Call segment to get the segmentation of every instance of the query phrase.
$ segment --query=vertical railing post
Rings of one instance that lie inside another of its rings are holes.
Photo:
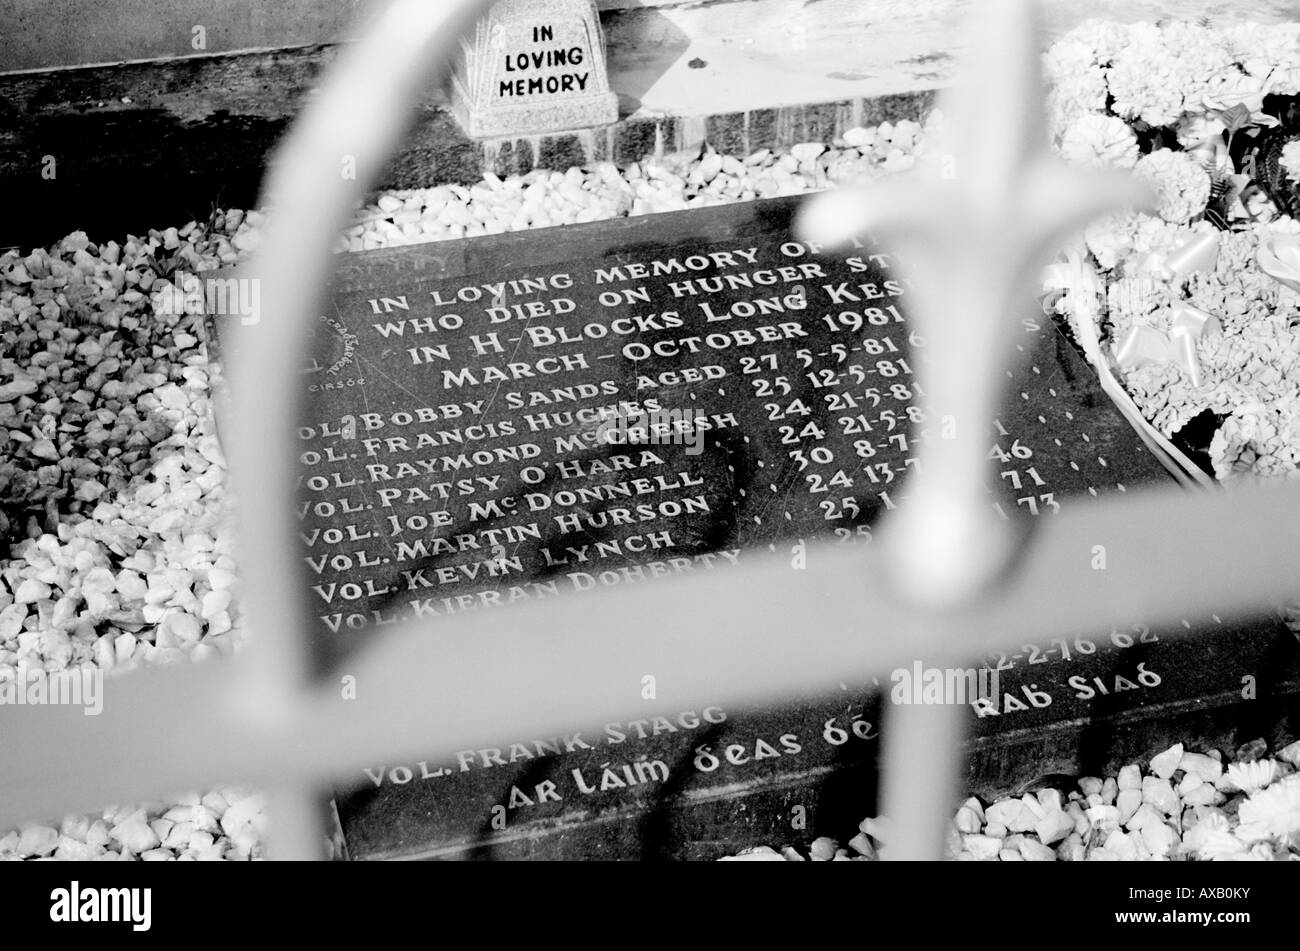
[[[298,391],[294,355],[306,353],[315,317],[327,296],[335,241],[397,147],[418,98],[448,71],[454,45],[489,5],[491,0],[396,0],[383,11],[360,41],[346,48],[272,160],[261,200],[269,212],[263,242],[248,266],[248,276],[260,283],[260,311],[230,372],[233,413],[229,455],[239,509],[247,612],[254,663],[245,703],[250,717],[288,720],[294,704],[311,683],[312,667],[309,621],[297,586],[299,558],[292,513],[295,490],[294,452]],[[277,857],[319,856],[323,836],[300,816],[317,812],[319,790],[293,787],[272,790],[273,854]]]
[[[912,279],[908,320],[928,343],[917,373],[922,405],[933,436],[921,449],[907,499],[881,531],[898,593],[921,611],[948,615],[977,604],[1003,576],[1020,543],[1009,522],[996,517],[985,488],[994,481],[985,452],[1006,382],[1000,371],[1015,362],[1013,340],[1018,317],[1033,306],[1036,277],[1067,236],[1101,213],[1134,204],[1143,194],[1131,179],[1071,170],[1051,154],[1045,129],[1036,7],[1026,0],[984,0],[970,32],[967,75],[939,103],[948,124],[916,180],[814,198],[805,208],[800,225],[807,236],[835,242],[869,230],[902,259]],[[956,778],[961,739],[959,707],[937,710],[908,705],[890,710],[884,774],[884,812],[895,824],[895,856],[941,858],[942,830]]]

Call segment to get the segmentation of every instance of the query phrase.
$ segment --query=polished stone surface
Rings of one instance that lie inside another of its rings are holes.
[[[916,421],[908,370],[923,354],[899,318],[908,296],[887,251],[869,246],[841,255],[813,255],[789,238],[789,200],[346,256],[305,382],[302,522],[305,596],[317,615],[320,666],[338,675],[372,623],[419,613],[437,627],[493,601],[558,596],[688,571],[742,570],[747,552],[786,549],[796,571],[803,541],[826,536],[865,545],[883,512],[904,500],[914,441],[932,424]],[[825,693],[763,711],[663,709],[648,696],[641,719],[575,725],[565,737],[514,737],[493,749],[462,750],[453,760],[373,764],[338,801],[352,857],[701,857],[711,841],[788,841],[792,808],[802,805],[818,829],[834,834],[870,811],[882,710],[911,671],[879,684],[827,684]],[[974,659],[997,684],[971,711],[973,788],[1005,788],[1040,774],[1105,761],[1117,730],[1129,745],[1154,742],[1188,717],[1209,715],[1211,728],[1257,718],[1296,686],[1294,646],[1275,624],[1224,626],[1212,618],[1188,618],[1205,635],[1176,642],[1140,627],[1023,645],[1020,652]],[[996,480],[988,499],[1022,530],[1064,508],[1167,478],[1112,407],[1074,347],[1047,319],[1029,313],[1021,323],[1026,357],[989,436]],[[571,415],[576,409],[621,405],[626,422],[650,409],[688,411],[719,423],[699,442],[626,444],[629,433]],[[1240,703],[1247,675],[1264,703]],[[464,673],[468,690],[490,665]],[[1079,570],[1097,570],[1083,552]]]

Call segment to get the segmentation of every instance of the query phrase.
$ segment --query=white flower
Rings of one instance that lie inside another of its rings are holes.
[[[1167,287],[1147,276],[1121,278],[1111,283],[1108,292],[1108,303],[1114,336],[1121,336],[1138,320],[1145,321],[1152,313],[1167,307],[1170,301],[1170,294]]]
[[[1226,110],[1240,104],[1246,105],[1252,113],[1260,111],[1265,93],[1264,78],[1243,71],[1235,65],[1231,65],[1209,76],[1205,84],[1201,100],[1207,108],[1218,111]]]
[[[1257,404],[1253,408],[1247,400],[1245,405],[1237,406],[1212,438],[1208,452],[1217,478],[1226,481],[1246,475],[1272,477],[1285,476],[1296,469],[1294,460],[1286,457],[1276,417]],[[1230,767],[1229,778],[1243,790],[1258,788],[1273,778],[1271,773],[1257,775],[1240,769],[1235,777]]]
[[[1043,57],[1043,68],[1045,77],[1052,83],[1065,81],[1083,71],[1098,65],[1093,47],[1070,34],[1055,43]]]
[[[1067,161],[1087,167],[1100,167],[1108,165],[1132,169],[1138,158],[1138,145],[1136,137],[1129,125],[1122,120],[1113,116],[1090,114],[1076,118],[1062,138],[1061,154]]]
[[[1266,788],[1253,793],[1239,808],[1239,834],[1242,839],[1249,841],[1274,838],[1283,838],[1300,832],[1300,774],[1292,774]]]
[[[1110,270],[1123,263],[1123,276],[1135,277],[1152,276],[1160,271],[1151,267],[1152,255],[1164,255],[1174,248],[1184,230],[1153,215],[1137,212],[1109,215],[1097,220],[1085,230],[1085,241],[1104,269]]]
[[[1059,137],[1075,119],[1083,115],[1102,112],[1106,105],[1107,91],[1105,77],[1099,68],[1089,67],[1079,73],[1063,78],[1052,87],[1048,94],[1048,107],[1049,129],[1053,137]]]
[[[1246,845],[1230,832],[1224,831],[1215,831],[1206,836],[1197,851],[1197,857],[1202,860],[1218,861],[1239,859],[1246,856]]]
[[[1205,814],[1183,837],[1183,848],[1202,860],[1231,859],[1245,852],[1245,845],[1231,833],[1227,818],[1216,810]]]
[[[1132,239],[1124,223],[1124,216],[1111,214],[1093,222],[1085,228],[1084,237],[1088,250],[1092,253],[1103,270],[1113,270],[1132,249]]]
[[[1283,149],[1280,163],[1285,172],[1288,179],[1296,184],[1300,184],[1300,138],[1286,144]]]
[[[1142,46],[1160,46],[1163,41],[1163,36],[1159,26],[1145,21],[1140,21],[1129,25],[1127,29],[1127,47]]]
[[[1065,39],[1073,40],[1090,48],[1093,52],[1093,60],[1099,65],[1105,66],[1110,64],[1115,56],[1129,41],[1129,28],[1125,25],[1113,21],[1093,19],[1085,22],[1070,32]]]
[[[1271,759],[1262,759],[1246,763],[1231,763],[1227,769],[1227,778],[1239,789],[1248,793],[1267,787],[1277,776],[1277,763]]]
[[[1158,30],[1146,24],[1135,24],[1132,30],[1133,41],[1116,56],[1113,64],[1106,74],[1115,113],[1127,119],[1139,118],[1154,127],[1171,125],[1178,120],[1184,110],[1185,76],[1174,53],[1164,46]]]
[[[1249,72],[1260,77],[1265,83],[1265,92],[1280,95],[1294,95],[1300,92],[1300,24],[1293,23],[1271,25],[1262,29],[1252,54],[1242,63]]]
[[[1232,66],[1233,57],[1226,42],[1218,32],[1190,21],[1175,21],[1162,28],[1162,43],[1174,56],[1181,83],[1180,89],[1184,97],[1184,108],[1189,108],[1202,98],[1207,81],[1212,76]]]
[[[1208,174],[1197,162],[1185,154],[1167,149],[1161,149],[1140,158],[1136,166],[1136,173],[1153,184],[1159,192],[1158,212],[1166,221],[1181,224],[1204,212],[1209,198],[1211,184]]]
[[[1131,216],[1129,222],[1135,251],[1142,253],[1151,253],[1164,254],[1172,250],[1183,233],[1183,229],[1154,215],[1138,213]]]
[[[1250,57],[1254,56],[1263,42],[1264,26],[1258,23],[1238,22],[1224,25],[1220,28],[1220,33],[1226,43],[1231,54],[1236,62],[1243,63]]]
[[[1192,391],[1189,380],[1179,367],[1172,363],[1148,363],[1128,369],[1124,375],[1124,382],[1130,394],[1145,416],[1158,431],[1167,436],[1171,436],[1181,430],[1190,420],[1207,408],[1205,398]]]

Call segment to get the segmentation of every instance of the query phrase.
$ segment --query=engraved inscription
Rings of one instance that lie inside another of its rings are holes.
[[[868,238],[837,255],[800,241],[777,227],[710,241],[647,243],[548,265],[505,265],[442,280],[410,280],[339,294],[323,331],[321,368],[347,339],[351,385],[311,391],[298,427],[300,525],[306,596],[319,623],[322,666],[337,670],[366,631],[411,618],[437,624],[466,612],[684,575],[741,569],[754,554],[788,553],[792,571],[800,570],[811,540],[869,546],[879,517],[906,502],[920,447],[952,422],[926,418],[916,377],[927,343],[907,326],[910,285],[895,255]],[[463,750],[449,760],[372,765],[356,783],[371,796],[340,806],[347,828],[375,852],[401,848],[379,815],[415,794],[428,809],[451,810],[430,839],[461,842],[474,831],[606,804],[652,803],[667,790],[756,782],[874,759],[889,680],[827,686],[826,694],[758,714],[705,705],[692,710],[647,708],[641,720],[573,725],[575,732],[557,737],[516,737],[496,747]],[[1044,317],[1021,320],[1018,343],[1026,354],[997,419],[977,421],[988,432],[988,506],[1008,521],[1048,518],[1100,495],[1166,477],[1108,405],[1073,346]],[[1024,645],[1021,651],[979,659],[998,689],[969,701],[971,730],[982,736],[1225,690],[1236,683],[1212,684],[1215,658],[1239,644],[1240,630],[1198,616],[1186,622],[1208,631],[1194,649],[1205,664],[1174,663],[1173,641],[1145,628],[1118,629]]]

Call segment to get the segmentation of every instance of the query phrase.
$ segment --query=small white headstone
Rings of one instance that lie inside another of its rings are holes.
[[[594,0],[499,0],[479,22],[472,39],[465,39],[452,76],[452,107],[464,130],[473,137],[505,136],[587,128],[617,121],[617,100],[608,83],[604,45]]]

